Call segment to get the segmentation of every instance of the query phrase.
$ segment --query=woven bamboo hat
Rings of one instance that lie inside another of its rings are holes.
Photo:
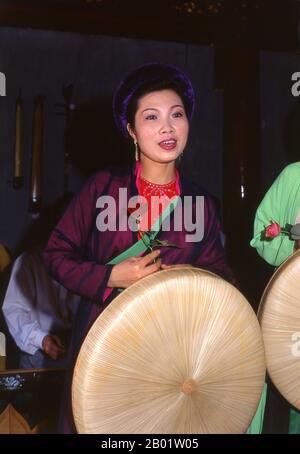
[[[91,328],[82,346],[75,368],[72,389],[72,400],[74,418],[78,433],[116,434],[187,433],[242,433],[246,431],[254,415],[260,398],[265,376],[265,366],[263,345],[260,328],[254,312],[246,300],[236,288],[214,274],[195,268],[174,268],[153,274],[137,282],[117,297],[104,311]]]
[[[280,266],[274,274],[268,284],[261,299],[258,315],[261,324],[266,355],[267,370],[273,382],[283,396],[293,405],[300,410],[300,251],[298,251]]]

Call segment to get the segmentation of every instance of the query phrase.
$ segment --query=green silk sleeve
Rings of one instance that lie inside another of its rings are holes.
[[[288,224],[294,224],[298,212],[300,208],[300,163],[296,163],[288,166],[284,169],[274,182],[264,197],[257,210],[254,223],[254,236],[249,245],[255,248],[261,257],[270,264],[277,267],[293,253],[294,245],[294,241],[290,240],[289,236],[285,234],[281,234],[275,238],[266,240],[263,235],[265,228],[272,221],[276,222],[283,228]]]

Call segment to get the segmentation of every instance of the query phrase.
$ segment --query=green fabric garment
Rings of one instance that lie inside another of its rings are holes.
[[[264,417],[265,408],[266,404],[267,389],[267,385],[268,384],[264,383],[260,401],[254,417],[246,433],[249,434],[260,434],[262,433]]]
[[[157,235],[165,218],[170,215],[175,208],[177,204],[180,197],[176,196],[165,209],[153,226],[151,232],[149,236],[145,235],[145,238],[141,239],[135,243],[130,247],[117,256],[110,260],[107,264],[111,265],[115,265],[131,257],[136,257],[140,255],[146,251],[146,250],[150,251],[150,240],[154,240]],[[116,290],[120,293],[125,289],[119,288]]]
[[[294,241],[290,240],[288,235],[282,234],[270,240],[261,239],[261,235],[267,225],[272,221],[277,222],[280,226],[284,228],[286,224],[295,224],[296,218],[300,208],[300,161],[286,167],[279,175],[266,194],[258,208],[256,213],[254,225],[254,236],[250,243],[252,247],[256,248],[259,255],[271,265],[278,266],[284,261],[293,253],[294,245]]]
[[[150,236],[152,240],[157,236],[162,224],[166,217],[170,215],[175,208],[177,204],[180,197],[178,196],[173,198],[169,205],[166,207],[158,219],[152,227],[151,231],[151,235],[139,240],[129,248],[108,262],[107,264],[112,265],[117,264],[131,257],[136,257],[143,253],[148,249],[150,252]]]
[[[289,422],[289,434],[300,434],[300,413],[294,409],[292,408],[290,409]]]

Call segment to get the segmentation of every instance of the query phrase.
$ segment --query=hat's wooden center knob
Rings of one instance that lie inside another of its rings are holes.
[[[196,384],[195,380],[191,379],[186,379],[183,383],[181,389],[181,390],[184,394],[188,395],[192,394],[195,390],[196,388]]]

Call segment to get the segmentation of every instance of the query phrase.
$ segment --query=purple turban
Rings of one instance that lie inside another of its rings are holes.
[[[116,90],[113,99],[113,112],[116,125],[123,135],[128,136],[127,128],[128,120],[128,107],[134,95],[138,92],[148,87],[152,84],[157,84],[161,82],[166,84],[170,83],[171,86],[178,87],[180,93],[183,99],[188,119],[190,120],[192,116],[194,108],[195,98],[194,90],[190,80],[182,70],[176,67],[167,64],[155,63],[150,63],[142,66],[129,73],[125,79],[120,84]]]

